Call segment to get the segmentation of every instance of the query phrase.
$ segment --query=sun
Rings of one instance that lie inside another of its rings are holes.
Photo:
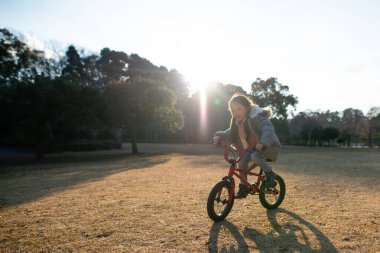
[[[187,71],[184,75],[186,80],[189,82],[190,86],[190,92],[193,93],[199,91],[205,90],[206,87],[214,81],[210,74],[203,71],[201,71],[197,70],[193,72],[191,71]]]
[[[217,74],[215,73],[219,73],[217,64],[207,59],[203,61],[193,55],[189,55],[188,53],[183,55],[183,57],[175,64],[178,66],[178,70],[183,76],[186,82],[188,82],[190,87],[190,95],[207,87],[210,83],[214,82]]]

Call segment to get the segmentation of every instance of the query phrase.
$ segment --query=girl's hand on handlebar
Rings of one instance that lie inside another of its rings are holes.
[[[216,145],[220,145],[221,141],[220,136],[214,136],[213,139],[213,143]]]

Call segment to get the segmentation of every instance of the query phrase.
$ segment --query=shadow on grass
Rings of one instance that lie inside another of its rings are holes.
[[[219,222],[214,222],[214,223],[211,228],[209,235],[209,242],[208,249],[209,247],[209,252],[250,252],[248,248],[248,245],[245,240],[242,234],[241,234],[236,226],[230,222],[226,220]],[[221,233],[229,233],[237,243],[237,248],[230,246],[228,249],[219,239]],[[218,245],[222,247],[219,249]]]
[[[137,157],[141,157],[148,156],[143,153],[135,155],[132,155],[125,152],[113,153],[98,153],[95,151],[91,152],[65,153],[48,156],[42,159],[37,159],[33,156],[15,157],[0,157],[0,172],[9,170],[9,167],[17,166],[21,166],[55,164],[80,163],[94,162],[101,161],[112,161],[124,159],[128,159]]]
[[[235,225],[230,222],[225,221],[214,223],[210,230],[209,241],[209,252],[250,252],[249,246],[246,241],[247,239],[255,243],[255,249],[259,252],[337,252],[337,249],[325,235],[313,225],[296,214],[284,209],[280,208],[276,210],[267,211],[267,217],[274,230],[266,234],[248,226],[246,226],[242,234]],[[220,233],[226,233],[230,234],[227,238],[232,236],[238,247],[232,246],[227,249],[223,242],[219,241]],[[281,216],[281,221],[277,218]]]
[[[116,173],[134,169],[143,169],[152,167],[158,164],[166,163],[169,159],[165,158],[160,158],[150,155],[141,155],[127,156],[124,154],[103,154],[99,155],[82,157],[69,157],[49,158],[39,163],[6,167],[0,168],[0,208],[12,206],[30,202],[76,186],[85,183],[94,182]]]

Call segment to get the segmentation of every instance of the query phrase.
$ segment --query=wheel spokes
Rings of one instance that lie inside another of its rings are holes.
[[[227,208],[229,193],[228,194],[228,189],[224,188],[222,188],[215,199],[215,210],[217,210],[217,215],[222,215],[225,209],[226,208]]]
[[[275,187],[271,187],[271,188],[266,189],[265,193],[265,197],[268,202],[268,203],[273,204],[275,204],[277,202],[278,198],[280,195],[280,190]]]

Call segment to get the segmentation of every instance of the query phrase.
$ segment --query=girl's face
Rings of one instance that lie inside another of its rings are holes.
[[[243,105],[239,103],[231,103],[230,105],[231,113],[233,117],[238,122],[236,123],[241,123],[246,117],[249,110],[249,108],[248,108]]]

